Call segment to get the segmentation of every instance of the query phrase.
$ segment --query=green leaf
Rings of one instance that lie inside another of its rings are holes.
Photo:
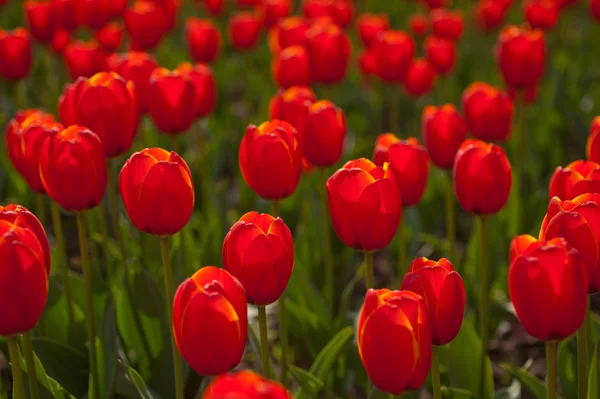
[[[41,399],[53,398],[56,399],[74,399],[76,398],[72,395],[55,380],[49,377],[46,372],[42,363],[34,352],[35,372],[40,390],[40,395]],[[21,356],[20,361],[21,367],[25,374],[24,378],[29,374],[29,370],[27,370],[26,364],[23,356]],[[29,386],[27,383],[26,385],[27,389]]]
[[[599,353],[600,345],[598,342],[595,346],[594,354],[592,358],[589,375],[588,382],[588,392],[587,399],[596,399],[600,397],[600,371],[599,360],[600,362]]]
[[[503,363],[502,362],[501,367],[520,381],[523,386],[532,394],[538,399],[545,399],[547,394],[546,384],[539,379],[531,375],[523,368],[519,368]],[[561,398],[560,397],[557,393],[557,398]]]
[[[96,347],[98,367],[100,393],[102,398],[109,398],[113,396],[113,386],[115,378],[117,362],[117,338],[114,306],[112,301],[109,297],[102,322],[99,331],[99,336],[96,337]]]
[[[292,365],[290,368],[291,373],[293,374],[304,391],[308,393],[309,397],[317,397],[319,393],[324,387],[324,383],[317,377],[312,374],[308,371],[296,366]],[[295,396],[299,398],[299,393]]]
[[[510,386],[499,390],[494,393],[494,399],[521,399],[521,383],[515,379]]]
[[[154,399],[154,397],[147,386],[144,380],[136,370],[125,364],[122,361],[121,364],[127,371],[128,376],[135,386],[137,391],[140,395],[141,399]]]

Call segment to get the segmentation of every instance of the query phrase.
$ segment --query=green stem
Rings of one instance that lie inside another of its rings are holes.
[[[171,263],[169,252],[169,241],[168,237],[161,237],[160,240],[162,259],[164,268],[165,294],[165,302],[170,330],[172,351],[173,364],[175,377],[176,399],[183,399],[184,395],[184,385],[181,360],[179,352],[174,338],[172,324],[172,312],[174,293],[174,288]]]
[[[272,203],[272,216],[275,217],[279,217],[280,213],[280,207],[279,202],[278,200],[274,200]]]
[[[373,253],[371,252],[365,251],[366,273],[365,279],[366,281],[366,286],[367,290],[373,288],[374,288],[374,264]]]
[[[399,252],[398,259],[398,276],[400,282],[406,273],[406,259],[407,255],[406,238],[404,232],[404,227],[401,223],[398,230],[398,248]]]
[[[46,219],[46,206],[45,195],[40,193],[35,193],[35,197],[36,215],[40,221],[42,225],[45,225],[47,220]]]
[[[441,399],[441,387],[439,365],[439,347],[433,344],[432,351],[432,361],[431,370],[433,389],[433,399]]]
[[[109,266],[108,258],[109,238],[106,211],[102,202],[97,208],[96,215],[95,215],[98,219],[98,223],[100,226],[100,230],[102,235],[102,239],[104,244],[103,258],[107,274],[110,279],[112,276],[112,266]],[[98,246],[92,243],[92,253],[95,259],[99,259],[97,249]]]
[[[556,399],[556,388],[557,384],[556,379],[556,371],[557,349],[557,342],[551,341],[546,343],[546,354],[547,376],[547,399]]]
[[[449,245],[448,256],[449,260],[455,264],[457,264],[455,257],[456,226],[455,206],[454,191],[453,183],[452,172],[447,172],[446,203],[446,222],[447,238]]]
[[[13,378],[13,399],[26,399],[25,393],[23,376],[22,371],[20,365],[20,357],[18,344],[16,336],[7,337],[7,339],[12,372]]]
[[[261,355],[262,365],[263,374],[265,378],[271,378],[270,366],[269,355],[269,345],[268,338],[267,325],[266,308],[263,306],[259,306],[258,309],[259,331],[260,335]]]
[[[93,293],[92,272],[89,255],[89,244],[87,235],[85,218],[83,213],[76,213],[81,261],[85,290],[86,302],[86,315],[88,339],[89,365],[89,386],[88,397],[91,399],[99,397],[98,382],[98,376],[96,354],[94,318],[93,299]]]
[[[580,399],[585,399],[587,396],[588,363],[587,342],[588,340],[586,324],[584,321],[584,323],[577,332],[577,359],[578,367],[577,365],[578,397]]]
[[[117,181],[116,176],[119,172],[115,167],[111,167],[108,172],[108,181],[107,185],[109,209],[112,225],[114,231],[115,237],[118,241],[121,254],[123,261],[127,261],[127,250],[125,245],[120,227],[119,218],[119,205],[117,191]]]
[[[288,378],[288,366],[289,362],[288,357],[289,349],[288,338],[287,311],[285,301],[285,293],[279,298],[278,302],[280,314],[280,336],[282,349],[281,364],[281,381],[284,386],[287,386]]]
[[[393,87],[388,95],[389,101],[389,132],[390,132],[400,137],[398,124],[399,120],[398,112],[399,110],[399,100],[400,92]]]
[[[39,389],[35,365],[35,361],[33,347],[30,332],[25,332],[22,336],[21,342],[24,354],[26,364],[29,383],[29,388],[31,396],[31,399],[39,399],[40,397]]]
[[[63,231],[62,220],[60,214],[60,207],[55,201],[51,201],[51,213],[53,226],[56,242],[56,253],[60,271],[62,283],[66,299],[67,313],[70,328],[73,326],[75,321],[73,303],[68,272],[68,262],[66,254],[65,243]]]
[[[319,186],[321,203],[321,214],[323,226],[323,230],[325,251],[325,290],[327,303],[329,303],[332,310],[335,309],[335,282],[333,258],[331,238],[331,229],[328,209],[325,168],[320,168],[320,176],[321,178]]]
[[[480,336],[481,340],[480,379],[480,397],[484,397],[485,392],[486,372],[486,366],[488,342],[488,320],[489,296],[488,255],[487,224],[484,216],[480,216],[481,240],[481,253],[480,266],[481,270],[480,285]]]

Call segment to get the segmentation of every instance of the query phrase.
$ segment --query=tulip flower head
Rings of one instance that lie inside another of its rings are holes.
[[[499,141],[503,141],[509,138],[511,132],[514,113],[514,106],[512,101],[508,95],[503,91],[483,82],[475,82],[468,86],[463,93],[462,98],[462,106],[468,129],[472,135],[481,140]]]
[[[235,49],[242,51],[246,51],[255,47],[258,42],[261,25],[259,18],[255,13],[249,12],[240,12],[231,17],[228,28],[229,38]]]
[[[300,120],[305,113],[305,109],[307,108],[316,101],[316,95],[310,87],[306,86],[294,86],[285,90],[281,90],[271,99],[270,106],[270,118],[288,122],[298,130],[299,128]]]
[[[62,30],[71,31],[76,29],[79,23],[77,13],[82,11],[78,10],[78,5],[75,0],[51,0],[57,30],[64,29]]]
[[[215,80],[211,69],[208,65],[200,63],[193,65],[187,62],[179,64],[175,71],[188,76],[194,84],[195,90],[194,105],[193,107],[195,116],[199,118],[205,117],[214,111],[216,104],[216,99],[217,93]]]
[[[51,42],[50,47],[54,53],[59,54],[59,55],[63,54],[64,50],[71,41],[71,37],[69,31],[62,29],[58,29],[55,33]]]
[[[426,59],[414,59],[409,66],[403,81],[403,85],[406,92],[410,95],[416,97],[426,94],[432,90],[436,80],[436,71],[431,63]]]
[[[345,77],[348,65],[351,50],[349,38],[341,28],[334,24],[328,24],[314,23],[310,29],[306,33],[308,40],[307,48],[311,65],[311,70],[312,78],[317,82],[323,84],[333,84],[339,82]]]
[[[252,371],[245,370],[230,374],[224,374],[217,377],[213,381],[207,388],[201,399],[220,399],[230,397],[240,398],[281,399],[292,399],[291,395],[282,385],[277,382],[266,379]]]
[[[114,22],[106,25],[95,33],[96,40],[105,51],[111,52],[116,51],[120,45],[122,41],[123,37],[123,26],[119,23]]]
[[[167,15],[164,9],[155,3],[148,1],[137,0],[124,12],[124,17],[125,27],[132,41],[132,49],[139,51],[149,51],[156,47],[166,33],[168,25]]]
[[[431,10],[430,15],[432,25],[432,29],[435,36],[456,41],[462,36],[464,29],[464,20],[462,12],[458,11],[451,11],[443,8]]]
[[[523,5],[525,16],[529,25],[533,29],[537,29],[548,30],[554,27],[557,23],[560,11],[555,1],[551,0],[531,0]]]
[[[206,266],[197,271],[194,275],[183,282],[176,291],[173,304],[172,325],[176,343],[182,356],[190,365],[195,372],[201,375],[217,375],[227,372],[239,364],[245,348],[248,325],[247,312],[247,301],[244,289],[239,281],[225,270],[210,266]]]
[[[311,82],[311,64],[309,58],[308,52],[304,46],[290,46],[282,50],[278,53],[274,55],[272,65],[272,72],[275,80],[280,87],[287,88],[294,86],[309,86]]]
[[[377,59],[375,51],[371,48],[362,50],[359,56],[359,66],[363,77],[368,78],[372,76],[376,76],[378,72]]]
[[[150,79],[154,70],[158,68],[158,63],[151,54],[140,52],[131,52],[122,54],[114,54],[109,57],[107,61],[110,70],[115,72],[127,81],[133,82],[136,103],[139,113],[146,113],[148,110],[148,106],[150,91]]]
[[[306,45],[307,41],[306,33],[309,27],[309,25],[307,21],[301,17],[296,16],[292,16],[283,19],[277,24],[276,33],[276,46],[280,51],[291,46],[302,46]]]
[[[429,32],[431,27],[431,22],[427,15],[421,13],[417,13],[409,16],[409,26],[412,33],[416,36],[423,36]]]
[[[588,193],[600,193],[600,165],[592,161],[577,160],[573,162],[566,167],[557,167],[550,181],[549,193],[551,198],[556,196],[563,200],[570,200],[580,195]]]
[[[196,102],[196,87],[189,74],[184,71],[176,70],[170,71],[164,68],[158,68],[153,71],[150,80],[150,86],[149,93],[152,100],[148,102],[149,112],[156,126],[163,132],[169,134],[179,134],[185,132],[191,125],[195,118],[197,113]]]
[[[387,289],[378,290],[370,289],[367,293],[363,307],[359,316],[357,338],[360,357],[370,379],[380,391],[399,395],[408,390],[418,390],[424,383],[431,368],[432,348],[431,329],[427,314],[427,305],[422,297],[411,291],[391,291]]]
[[[0,76],[8,80],[18,80],[28,76],[32,62],[32,49],[30,36],[28,31],[22,28],[18,28],[10,31],[0,29],[0,58],[2,61],[0,64]]]
[[[42,43],[50,43],[57,27],[57,21],[54,8],[51,2],[34,0],[26,0],[24,3],[24,9],[27,20],[28,26],[32,36],[38,41]]]
[[[282,20],[290,14],[292,6],[291,0],[263,0],[258,7],[258,11],[260,18],[267,29],[272,27],[278,24]]]
[[[326,167],[334,164],[339,161],[343,152],[346,134],[346,121],[343,111],[328,100],[320,100],[304,108],[305,112],[300,120],[298,130],[300,133],[304,155],[310,164],[315,166]]]
[[[600,117],[595,117],[592,122],[589,136],[588,137],[586,147],[586,155],[588,160],[600,163]]]
[[[101,72],[106,69],[106,54],[102,48],[94,41],[84,42],[77,40],[71,42],[64,48],[63,55],[70,76],[73,81],[80,77],[91,77],[97,73]]]
[[[503,2],[495,0],[478,0],[477,4],[474,10],[474,17],[478,26],[484,31],[489,32],[498,28],[503,24],[507,9]]]
[[[379,34],[385,31],[389,28],[389,21],[386,14],[362,14],[357,21],[360,38],[364,46],[368,48],[372,46],[376,41]]]
[[[466,123],[453,104],[446,104],[440,107],[436,107],[431,105],[425,107],[422,118],[422,137],[432,162],[439,168],[446,169],[452,169],[455,157],[458,150],[466,138]]]
[[[415,53],[415,45],[413,39],[406,33],[402,31],[388,30],[379,34],[373,48],[376,56],[378,75],[381,79],[387,82],[397,83],[402,81],[410,67]]]
[[[223,0],[198,0],[198,2],[202,2],[205,9],[211,16],[220,16],[223,12],[225,8],[225,1]]]
[[[219,31],[209,19],[201,19],[194,17],[189,17],[186,23],[186,39],[189,51],[192,56],[197,62],[210,63],[214,61],[218,56],[221,44],[221,35]]]
[[[455,64],[456,56],[456,45],[452,40],[436,37],[438,36],[429,36],[425,41],[424,45],[426,58],[434,68],[438,74],[445,75],[449,73]]]
[[[600,22],[600,0],[592,0],[590,1],[589,10],[591,15],[594,19],[596,22]]]

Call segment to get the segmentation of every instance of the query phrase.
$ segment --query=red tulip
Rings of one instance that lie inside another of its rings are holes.
[[[494,214],[502,208],[508,199],[512,184],[512,175],[510,163],[501,147],[476,140],[467,139],[460,147],[455,158],[453,170],[454,185],[457,198],[459,203],[467,212],[482,215]]]
[[[458,11],[450,11],[442,8],[431,11],[430,16],[432,23],[432,28],[434,35],[451,40],[457,40],[462,36],[464,28],[464,20],[462,12]]]
[[[63,29],[69,31],[74,30],[78,25],[77,15],[78,9],[77,11],[78,3],[74,0],[51,0],[57,30],[58,29]]]
[[[432,354],[432,344],[430,326],[427,315],[427,306],[423,298],[411,291],[391,291],[387,289],[377,290],[370,289],[367,293],[363,307],[359,316],[357,338],[360,357],[370,379],[380,391],[400,395],[405,391],[419,389],[424,383],[430,370]]]
[[[268,380],[257,374],[251,371],[244,370],[233,374],[223,374],[214,379],[212,383],[207,388],[201,399],[221,399],[229,397],[255,399],[292,399],[291,394],[281,385],[277,382]]]
[[[402,289],[414,292],[424,298],[427,307],[428,319],[431,327],[432,343],[437,346],[444,345],[452,341],[457,335],[462,325],[466,303],[466,295],[463,281],[459,274],[455,271],[451,262],[445,258],[435,261],[422,257],[416,259],[410,266],[409,271],[402,282]]]
[[[563,201],[556,197],[551,200],[540,230],[539,240],[548,240],[558,237],[564,238],[580,253],[589,278],[589,293],[593,294],[600,291],[600,259],[599,255],[600,241],[600,194],[584,194],[573,199]]]
[[[244,179],[251,189],[261,197],[268,200],[277,200],[285,198],[293,194],[298,184],[302,170],[302,151],[296,129],[289,123],[278,120],[263,122],[260,126],[249,125],[240,145],[239,156],[239,164]],[[268,158],[265,154],[269,154]]]
[[[293,17],[288,17],[279,22],[277,26],[277,47],[282,50],[288,47],[297,45],[304,46],[307,42],[306,33],[309,27],[306,21],[302,17],[291,16]]]
[[[354,7],[350,0],[334,0],[330,5],[330,13],[333,19],[338,26],[345,28],[349,26],[352,21],[354,14]]]
[[[40,154],[40,176],[45,189],[49,196],[63,208],[69,211],[80,212],[95,207],[100,204],[105,194],[107,183],[107,167],[102,143],[96,134],[84,127],[73,125],[59,132],[52,132],[43,143]]]
[[[595,162],[600,163],[600,141],[598,140],[600,137],[600,117],[595,117],[592,122],[591,125],[590,133],[587,140],[586,149],[586,155],[588,159]]]
[[[298,128],[302,142],[302,147],[306,158],[311,165],[323,167],[330,166],[338,162],[341,157],[343,151],[346,134],[346,121],[343,111],[328,100],[321,100],[303,108],[305,112],[300,120]]]
[[[476,8],[474,10],[475,19],[480,28],[485,31],[491,31],[497,29],[502,24],[506,14],[506,8],[503,3],[496,0],[478,0]]]
[[[319,17],[326,16],[331,17],[331,10],[330,6],[333,0],[304,0],[302,8],[303,8],[303,13],[305,18],[310,19],[315,19]]]
[[[150,54],[141,52],[131,52],[122,54],[114,54],[108,58],[109,69],[121,76],[126,80],[133,82],[134,86],[136,104],[140,113],[144,113],[148,111],[148,103],[150,100],[150,79],[153,71],[158,68],[157,62]]]
[[[218,16],[222,14],[225,8],[225,4],[224,0],[200,0],[204,2],[204,6],[209,14],[213,16]]]
[[[241,7],[252,7],[260,5],[261,0],[235,0],[236,4]]]
[[[259,14],[266,28],[270,28],[276,25],[290,14],[292,5],[290,0],[263,0],[258,9]]]
[[[89,128],[100,137],[107,157],[110,158],[127,152],[131,146],[136,135],[139,121],[133,83],[130,81],[126,81],[114,72],[101,72],[88,79],[80,78],[74,83],[66,86],[65,90],[59,101],[59,111],[62,123],[67,126],[78,124]]]
[[[415,53],[415,44],[411,37],[403,31],[389,30],[378,35],[378,38],[373,48],[376,56],[377,62],[378,76],[385,81],[394,83],[401,82],[404,78],[410,66]]]
[[[31,68],[32,58],[32,49],[30,36],[26,29],[20,28],[11,31],[7,31],[0,29],[0,58],[3,62],[0,62],[0,75],[7,80],[18,80],[27,76]]]
[[[174,70],[183,74],[187,74],[194,84],[195,89],[194,112],[198,118],[203,118],[213,112],[216,104],[216,85],[211,68],[208,65],[200,63],[193,65],[190,63],[186,62],[181,64]]]
[[[46,137],[63,129],[61,125],[57,123],[52,115],[38,110],[28,110],[24,111],[19,111],[16,116],[8,123],[6,134],[6,147],[8,155],[14,167],[24,178],[32,190],[38,193],[45,193],[44,187],[40,177],[40,153],[41,147]]]
[[[299,46],[291,46],[282,50],[277,54],[273,55],[272,70],[275,80],[280,87],[287,88],[294,86],[309,86],[311,82],[311,77],[310,62],[308,52],[305,47]]]
[[[48,240],[42,226],[37,218],[26,209],[18,205],[0,206],[0,304],[3,310],[3,316],[0,320],[0,336],[12,336],[30,331],[38,322],[44,309],[47,300],[50,265]]]
[[[213,25],[212,21],[207,19],[203,20],[195,17],[189,17],[186,23],[186,37],[189,50],[193,58],[198,62],[210,63],[214,61],[218,56],[221,43],[221,35],[217,28]]]
[[[514,109],[513,103],[506,93],[486,83],[480,82],[475,82],[466,88],[462,96],[462,105],[468,129],[475,137],[483,140],[502,141],[507,140],[511,132]]]
[[[431,10],[444,7],[446,4],[446,0],[423,0],[423,1]]]
[[[114,6],[111,1],[103,0],[78,0],[76,1],[78,24],[85,25],[92,29],[100,29],[109,22],[111,18],[116,16]]]
[[[415,13],[417,14],[412,14],[409,18],[409,26],[412,33],[416,36],[423,36],[429,32],[431,23],[429,18],[425,14],[419,13]]]
[[[296,86],[285,90],[281,90],[271,99],[270,106],[270,119],[278,119],[289,123],[298,130],[301,117],[304,115],[306,107],[307,108],[316,101],[316,97],[312,89],[306,86]]]
[[[348,162],[332,176],[327,180],[328,202],[329,210],[334,229],[341,240],[350,247],[358,250],[371,251],[382,249],[389,244],[395,235],[401,220],[402,210],[402,203],[399,189],[393,179],[393,172],[388,166],[378,167],[373,163],[364,158]]]
[[[516,236],[511,242],[509,253],[509,266],[512,265],[517,258],[525,253],[525,251],[529,248],[531,244],[538,242],[537,238],[527,234]]]
[[[439,74],[444,75],[448,73],[454,66],[456,58],[456,47],[454,42],[448,39],[440,38],[436,36],[429,36],[425,41],[424,46],[425,48],[426,58]]]
[[[95,33],[95,37],[98,42],[105,50],[109,52],[116,51],[120,45],[122,41],[123,37],[123,26],[119,23],[114,22],[106,25]]]
[[[348,65],[350,53],[350,42],[347,36],[337,25],[331,24],[314,24],[307,32],[308,42],[307,46],[312,69],[312,76],[315,81],[322,84],[333,84],[339,82],[345,77]]]
[[[361,72],[364,77],[369,77],[378,73],[377,58],[375,51],[371,48],[362,50],[359,56],[359,65]]]
[[[238,365],[241,360],[245,348],[248,325],[247,314],[247,301],[245,292],[240,282],[226,271],[212,266],[206,266],[197,271],[194,275],[183,282],[179,287],[174,297],[172,323],[173,331],[179,351],[195,372],[201,375],[217,375],[228,371]]]
[[[388,30],[389,26],[388,18],[386,14],[362,14],[357,21],[360,38],[365,47],[371,47],[376,41],[378,35],[382,32]]]
[[[63,56],[66,63],[69,74],[72,80],[75,80],[80,77],[90,77],[97,73],[106,69],[106,53],[99,47],[97,43],[92,41],[86,42],[75,40],[68,44],[63,51]]]
[[[590,9],[590,13],[592,17],[597,21],[595,22],[600,22],[600,0],[591,0],[589,5]]]
[[[170,71],[164,68],[159,68],[154,70],[151,76],[149,93],[152,100],[148,102],[149,112],[156,126],[163,132],[169,134],[177,134],[182,133],[189,129],[196,116],[197,109],[195,108],[196,94],[195,85],[189,75],[176,70]]]
[[[571,163],[565,168],[559,166],[555,170],[550,181],[549,193],[551,198],[556,196],[563,200],[570,200],[580,195],[588,193],[600,193],[600,165],[592,161],[577,160]]]
[[[168,23],[167,16],[164,9],[151,2],[137,0],[124,12],[125,27],[132,40],[132,46],[134,50],[148,51],[156,47],[166,32]]]
[[[65,48],[67,47],[71,40],[71,37],[69,31],[62,29],[57,29],[50,45],[53,52],[57,54],[63,54]]]
[[[294,249],[292,236],[290,231],[281,218],[275,218],[267,214],[260,214],[256,212],[249,212],[244,215],[230,229],[224,240],[222,251],[222,257],[224,268],[241,282],[246,292],[249,302],[259,306],[265,306],[278,300],[284,292],[292,273],[294,266]]]
[[[421,145],[416,138],[411,137],[406,140],[399,140],[394,136],[389,134],[385,134],[378,137],[373,157],[375,164],[382,167],[385,163],[389,163],[389,167],[393,173],[394,179],[400,191],[403,207],[417,204],[421,199],[426,187],[429,170],[429,158],[426,151]]]
[[[570,247],[568,243],[562,238],[556,238],[549,241],[536,241],[530,244],[525,251],[512,262],[509,270],[508,279],[509,293],[518,318],[527,332],[534,337],[543,341],[554,341],[564,339],[576,332],[583,323],[587,307],[587,276],[578,252]]]
[[[452,104],[446,104],[440,107],[430,106],[425,106],[422,118],[422,136],[432,162],[439,168],[446,169],[452,169],[455,157],[458,150],[466,138],[466,125],[464,120]]]
[[[234,47],[241,51],[251,49],[257,45],[261,26],[260,20],[253,12],[239,12],[231,17],[228,28],[229,38]]]
[[[531,0],[525,4],[524,7],[525,16],[531,28],[536,29],[548,30],[555,26],[558,20],[559,14],[559,10],[557,4],[552,0]]]
[[[161,236],[173,235],[182,229],[188,222],[193,212],[195,195],[191,173],[187,164],[176,152],[169,152],[159,148],[153,148],[144,150],[135,153],[127,160],[119,175],[119,187],[125,207],[134,226],[145,233]]]
[[[24,8],[27,19],[29,29],[33,38],[42,43],[49,43],[52,39],[57,26],[53,8],[51,2],[44,2],[36,0],[26,0],[24,4]]]
[[[431,91],[436,80],[436,71],[429,61],[425,59],[414,59],[406,72],[406,75],[403,81],[403,86],[408,94],[414,96],[421,96]]]

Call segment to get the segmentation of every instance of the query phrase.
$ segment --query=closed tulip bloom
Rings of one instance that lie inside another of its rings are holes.
[[[368,251],[380,250],[388,245],[396,234],[402,215],[402,203],[399,189],[393,178],[393,173],[388,163],[379,168],[372,161],[362,158],[348,162],[332,176],[327,180],[328,204],[333,226],[339,238],[348,246],[354,249]]]
[[[431,366],[432,348],[431,329],[427,314],[427,305],[422,297],[411,291],[391,291],[387,289],[376,290],[370,289],[366,295],[364,304],[359,317],[357,335],[357,340],[360,357],[370,379],[378,390],[400,396],[405,391],[419,389],[425,382]]]
[[[197,1],[202,2],[204,7],[209,14],[213,16],[218,16],[222,14],[225,9],[225,1],[223,0],[199,0]]]
[[[54,13],[54,9],[51,3],[34,0],[26,0],[24,4],[24,9],[28,24],[28,26],[32,36],[38,41],[44,43],[48,43],[52,40],[56,27],[56,19]]]
[[[146,113],[148,110],[148,104],[150,100],[150,79],[154,70],[158,68],[158,63],[151,54],[140,52],[131,52],[120,54],[114,54],[109,57],[108,64],[111,71],[115,72],[127,81],[133,82],[136,104],[140,113]]]
[[[188,222],[193,212],[195,195],[191,173],[185,161],[176,152],[169,152],[159,148],[151,148],[134,153],[125,163],[119,175],[119,187],[125,207],[134,226],[145,233],[161,236],[173,235],[182,229]]]
[[[300,17],[295,16],[291,16],[280,21],[277,26],[276,39],[277,48],[281,50],[285,49],[287,47],[299,45],[302,46],[306,45],[307,41],[306,33],[309,27],[307,21]]]
[[[307,50],[301,46],[292,46],[284,49],[273,56],[272,69],[273,75],[275,80],[280,87],[287,88],[294,86],[308,86],[311,82],[311,77],[310,62]]]
[[[113,10],[110,1],[102,0],[77,0],[77,17],[79,25],[85,25],[92,29],[99,29],[108,23],[113,16],[112,14]]]
[[[282,20],[290,14],[292,3],[291,5],[291,0],[263,0],[258,9],[259,14],[266,28],[270,28],[278,24]]]
[[[588,159],[595,162],[600,163],[600,117],[595,117],[591,124],[590,133],[587,140],[586,149],[586,155]]]
[[[0,63],[0,74],[4,79],[11,80],[16,80],[21,79],[27,76],[31,68],[32,60],[32,49],[30,36],[26,29],[19,28],[9,31],[0,29],[0,59],[3,59]]]
[[[59,54],[63,54],[65,48],[67,47],[71,40],[70,32],[61,28],[56,31],[53,38],[51,44],[50,42],[50,47],[54,53]]]
[[[210,20],[206,19],[201,19],[194,17],[190,17],[186,23],[186,38],[189,51],[193,58],[196,62],[212,63],[218,56],[221,43],[221,36],[218,30]]]
[[[569,244],[579,251],[586,269],[589,280],[589,293],[593,294],[600,291],[600,221],[600,194],[584,194],[573,199],[563,201],[556,197],[552,198],[548,207],[547,213],[542,223],[539,236],[540,240],[549,240],[557,237],[561,237],[567,240]]]
[[[386,14],[369,14],[368,13],[360,15],[357,22],[360,38],[365,47],[370,47],[375,43],[379,33],[388,30],[389,26],[388,18]]]
[[[422,118],[422,136],[426,147],[432,162],[439,168],[446,169],[452,169],[455,157],[459,148],[466,138],[467,131],[465,121],[458,112],[453,104],[446,104],[440,107],[431,106],[431,105],[425,107]]]
[[[383,166],[385,162],[389,162],[389,167],[393,173],[394,179],[400,191],[403,206],[411,206],[417,204],[422,197],[426,188],[429,170],[429,158],[425,149],[416,138],[410,137],[406,140],[400,140],[396,138],[390,138],[388,134],[384,134],[378,138],[374,155],[374,161],[376,165]]]
[[[535,241],[525,251],[523,255],[516,258],[509,268],[508,279],[509,294],[519,320],[527,332],[533,337],[543,341],[551,341],[562,340],[575,333],[583,323],[587,307],[587,275],[578,252],[574,249],[562,238],[557,238],[547,241]]]
[[[143,51],[147,51],[156,47],[166,32],[167,26],[167,17],[165,11],[157,5],[151,2],[137,0],[124,12],[124,17],[125,27],[132,40],[132,45],[135,50]]]
[[[500,2],[496,0],[478,0],[477,4],[474,10],[474,16],[479,27],[485,31],[492,31],[500,27],[504,20],[506,13],[506,7]]]
[[[409,17],[409,26],[412,33],[416,36],[423,36],[429,32],[431,23],[429,18],[424,14],[420,13],[416,13]]]
[[[149,112],[155,125],[163,132],[169,134],[177,134],[185,132],[190,127],[196,116],[195,101],[196,96],[194,83],[187,73],[183,73],[177,70],[171,71],[164,68],[159,68],[154,70],[151,76],[149,93],[152,100],[148,102]]]
[[[365,49],[360,52],[359,57],[359,64],[360,70],[363,76],[366,77],[377,75],[378,71],[377,62],[377,57],[374,50],[371,48]]]
[[[54,15],[57,29],[61,28],[70,31],[74,30],[78,25],[77,15],[78,9],[77,11],[78,3],[74,0],[51,0]]]
[[[466,303],[466,295],[463,280],[455,270],[451,262],[445,258],[435,261],[422,257],[416,259],[410,266],[409,271],[402,282],[402,290],[412,291],[424,298],[427,307],[428,319],[431,329],[432,343],[437,346],[444,345],[452,341],[458,333],[462,325]]]
[[[316,101],[316,97],[312,89],[307,86],[295,86],[284,90],[280,90],[271,100],[270,105],[270,119],[278,119],[289,123],[298,130],[299,128],[300,120],[305,113],[305,109],[307,108]]]
[[[200,63],[194,65],[186,62],[179,65],[176,70],[177,71],[183,74],[187,74],[194,84],[195,89],[194,112],[197,118],[201,118],[205,117],[214,111],[216,103],[216,83],[211,69],[208,65]]]
[[[50,264],[48,239],[38,219],[26,209],[18,205],[0,206],[0,301],[3,311],[3,316],[0,320],[0,335],[8,337],[30,331],[39,321],[45,306],[48,292]]]
[[[261,28],[261,23],[255,13],[251,12],[240,12],[233,15],[230,20],[228,26],[228,32],[230,40],[235,49],[242,51],[250,50],[257,45]]]
[[[557,197],[563,200],[569,200],[586,193],[600,193],[600,165],[592,161],[577,160],[571,163],[566,167],[557,167],[551,178],[550,183],[549,192],[550,198]]]
[[[482,215],[495,214],[507,203],[512,184],[512,175],[510,163],[501,147],[490,143],[469,139],[464,142],[459,149],[455,158],[453,170],[454,187],[459,204],[466,212]]]
[[[349,61],[350,51],[350,42],[346,34],[337,25],[331,24],[315,24],[307,31],[308,43],[308,51],[311,64],[312,76],[315,81],[322,84],[333,84],[339,82],[345,77]]]
[[[338,162],[341,157],[343,151],[346,134],[346,121],[343,111],[328,100],[320,100],[305,108],[306,111],[300,121],[298,129],[302,142],[302,146],[305,157],[311,165],[322,167],[330,166]]]
[[[106,25],[95,33],[95,37],[98,42],[106,51],[111,52],[117,50],[121,43],[123,38],[123,28],[121,24],[116,22],[113,22]]]
[[[212,383],[207,388],[201,399],[221,399],[231,397],[243,399],[292,399],[291,394],[280,384],[274,381],[268,380],[252,371],[244,370],[231,374],[223,374],[214,379]]]
[[[294,249],[292,236],[290,231],[281,218],[275,218],[267,214],[260,214],[256,212],[249,212],[244,215],[230,229],[224,240],[222,251],[222,257],[224,268],[241,282],[247,294],[248,301],[258,306],[265,306],[278,300],[284,292],[292,273],[294,266]]]
[[[462,36],[464,28],[464,20],[462,12],[458,11],[452,11],[441,8],[431,11],[430,16],[432,23],[432,28],[434,35],[451,40],[457,40]]]
[[[406,33],[402,31],[388,30],[379,35],[373,48],[376,54],[378,71],[378,76],[385,81],[395,83],[401,82],[404,78],[410,66],[415,53],[415,45],[413,39]]]
[[[247,314],[247,301],[244,289],[239,281],[225,270],[210,266],[206,266],[197,271],[192,277],[187,279],[179,286],[174,297],[172,323],[176,343],[182,356],[190,365],[195,372],[201,375],[217,375],[227,372],[239,364],[245,348],[248,325]]]
[[[600,0],[591,0],[590,3],[589,8],[591,16],[594,18],[596,22],[600,22]]]
[[[456,58],[456,47],[453,41],[435,36],[431,36],[426,39],[424,44],[426,56],[426,58],[439,74],[444,75],[448,73],[454,66]]]
[[[107,169],[103,146],[98,136],[87,128],[73,124],[60,132],[55,132],[47,137],[42,146],[40,154],[40,176],[46,191],[50,197],[66,210],[76,212],[81,212],[94,207],[101,203],[105,193],[107,184]]]
[[[403,83],[404,88],[409,95],[416,96],[421,96],[431,91],[436,81],[436,71],[430,62],[426,59],[414,59],[411,63],[406,73]]]
[[[240,145],[239,156],[239,164],[244,179],[251,189],[264,199],[271,200],[277,200],[285,198],[293,194],[298,184],[302,170],[302,150],[296,129],[290,123],[279,120],[263,122],[260,126],[249,125]]]
[[[354,7],[350,0],[334,0],[330,5],[330,13],[332,17],[337,25],[343,28],[347,28],[353,20],[354,12]]]
[[[302,8],[303,10],[303,15],[308,19],[315,19],[319,17],[326,16],[331,17],[331,10],[330,6],[333,0],[304,0]]]
[[[111,158],[127,152],[131,146],[136,135],[139,121],[133,83],[125,80],[114,72],[101,72],[88,79],[80,78],[72,84],[66,86],[63,94],[59,100],[59,111],[62,123],[66,126],[79,124],[87,127],[100,137],[107,157]]]
[[[532,0],[524,4],[525,16],[530,27],[536,29],[548,30],[555,26],[558,20],[559,14],[559,9],[556,3],[551,0]]]
[[[90,77],[106,69],[106,54],[95,41],[85,42],[75,40],[67,45],[63,52],[63,56],[66,63],[69,74],[72,80],[75,80],[80,77]]]
[[[467,126],[472,135],[482,140],[501,141],[508,139],[512,129],[512,123],[514,112],[514,106],[512,101],[508,95],[503,91],[483,82],[475,82],[468,86],[463,93],[462,98],[462,106]]]
[[[8,155],[14,167],[26,181],[32,190],[38,193],[45,193],[44,187],[40,177],[40,150],[45,139],[50,135],[62,130],[62,126],[55,121],[53,115],[37,110],[27,110],[18,112],[16,117],[9,122],[6,133],[6,147]]]

